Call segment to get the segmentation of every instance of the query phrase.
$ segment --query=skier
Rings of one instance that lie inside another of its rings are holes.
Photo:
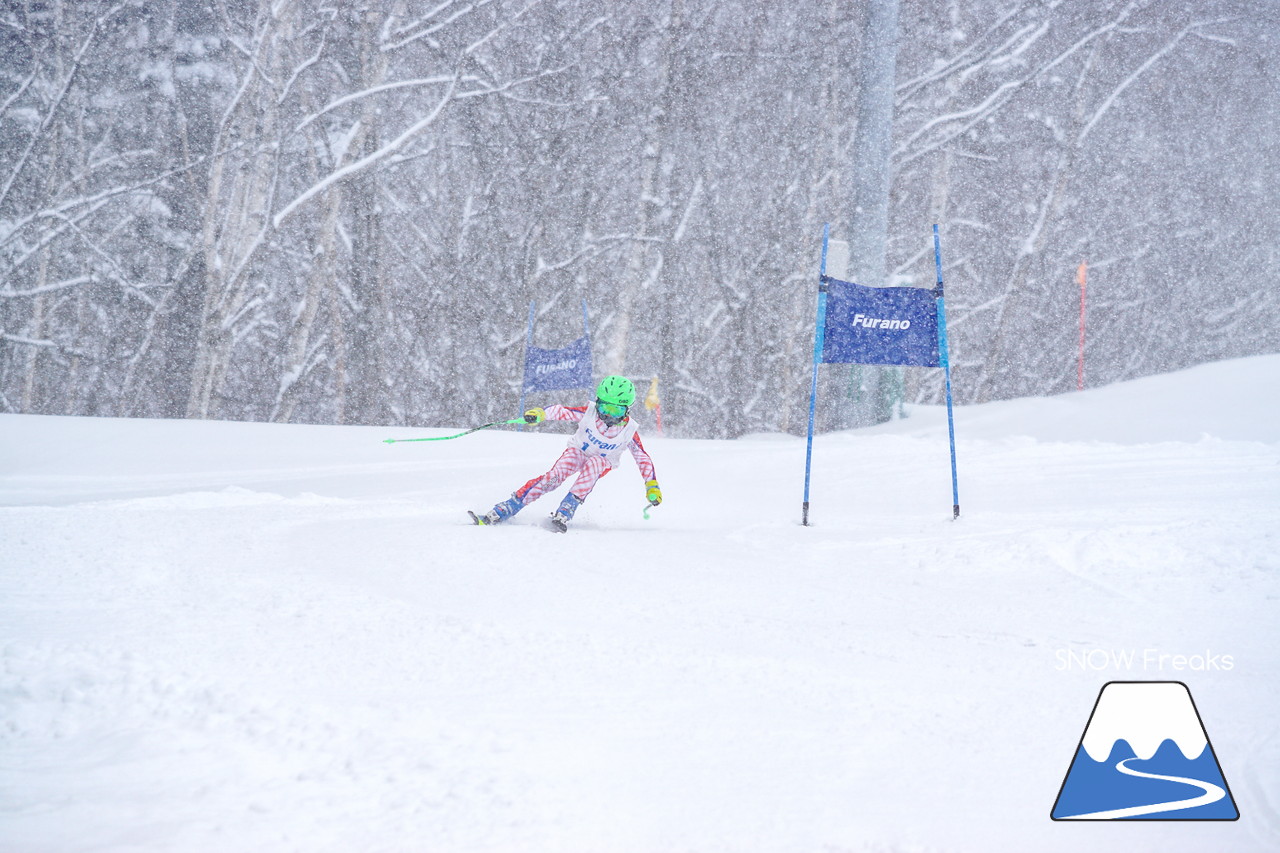
[[[499,503],[484,515],[468,512],[477,525],[493,525],[509,519],[526,506],[559,486],[572,474],[577,474],[577,479],[549,520],[556,531],[566,532],[568,523],[600,478],[618,465],[624,448],[630,451],[645,481],[646,497],[652,507],[661,504],[662,496],[652,460],[643,446],[634,421],[627,415],[636,395],[633,383],[624,377],[612,374],[598,384],[594,405],[568,407],[559,405],[531,409],[523,415],[526,423],[540,423],[546,420],[578,421],[578,430],[569,440],[568,446],[548,472],[527,482],[515,491],[510,499]]]

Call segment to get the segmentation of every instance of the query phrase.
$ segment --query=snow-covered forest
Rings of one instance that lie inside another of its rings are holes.
[[[467,423],[515,412],[530,300],[539,304],[535,345],[558,347],[580,334],[582,299],[589,305],[596,369],[662,379],[667,428],[685,438],[804,428],[821,226],[845,236],[856,224],[848,190],[865,4],[820,0],[752,4],[741,0],[460,0],[315,3],[302,0],[4,0],[0,29],[0,411],[27,413],[426,425]],[[887,265],[892,282],[931,282],[931,224],[942,226],[956,399],[963,403],[1059,392],[1076,387],[1080,262],[1088,262],[1087,384],[1098,385],[1211,360],[1280,350],[1275,174],[1280,173],[1280,10],[1267,0],[1028,2],[1024,0],[901,0]],[[919,369],[905,377],[908,400],[937,402],[942,377]],[[849,369],[827,367],[825,404],[838,410],[850,393]]]

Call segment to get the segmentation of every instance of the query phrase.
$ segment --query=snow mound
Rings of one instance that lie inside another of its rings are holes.
[[[990,439],[1025,436],[1042,441],[1096,441],[1127,444],[1139,444],[1168,441],[1191,442],[1207,439],[1280,443],[1280,353],[1205,364],[1179,371],[1051,397],[1026,398],[960,407],[956,411],[957,438]],[[871,429],[879,433],[923,435],[946,434],[945,406],[911,406],[905,419]]]

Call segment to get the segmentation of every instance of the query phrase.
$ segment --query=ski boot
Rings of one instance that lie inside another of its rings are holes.
[[[474,512],[468,511],[469,515],[475,525],[494,525],[506,520],[513,516],[523,508],[523,505],[515,496],[494,506],[492,510],[482,515],[478,515]]]
[[[556,532],[566,532],[568,524],[583,501],[576,497],[572,492],[565,496],[557,510],[549,516],[552,529]]]

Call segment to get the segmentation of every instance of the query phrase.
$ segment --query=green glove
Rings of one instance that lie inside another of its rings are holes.
[[[525,412],[523,416],[526,423],[534,424],[543,422],[546,418],[545,410],[539,407],[535,407]]]
[[[651,506],[656,506],[662,503],[662,492],[656,479],[646,481],[646,497]]]

